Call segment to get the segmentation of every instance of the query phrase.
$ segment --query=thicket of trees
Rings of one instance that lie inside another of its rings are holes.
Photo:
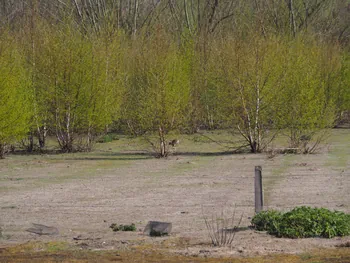
[[[106,132],[112,127],[118,127],[135,135],[157,134],[157,141],[149,140],[161,158],[168,154],[167,133],[174,131],[192,133],[199,129],[233,128],[242,136],[245,146],[255,153],[263,151],[279,132],[288,136],[292,148],[303,147],[305,152],[313,149],[308,144],[318,131],[335,125],[350,108],[350,2],[345,0],[85,0],[0,0],[0,159],[14,142],[21,142],[28,151],[44,148],[47,134],[55,135],[62,151],[90,150],[97,136]]]

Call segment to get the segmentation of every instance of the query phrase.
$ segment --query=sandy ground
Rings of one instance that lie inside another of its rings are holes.
[[[271,253],[299,253],[319,247],[332,247],[350,241],[350,237],[327,239],[291,239],[277,238],[249,229],[237,233],[231,248],[217,248],[210,246],[210,241],[203,217],[219,216],[223,209],[228,216],[235,210],[237,221],[242,213],[243,217],[240,227],[248,227],[254,212],[254,165],[263,166],[263,176],[265,208],[271,208],[286,211],[296,206],[305,205],[329,208],[350,213],[350,142],[333,142],[327,152],[311,155],[278,155],[271,159],[264,154],[228,155],[218,154],[203,155],[182,154],[179,146],[178,155],[161,160],[130,152],[119,153],[117,149],[110,147],[108,152],[98,151],[89,154],[12,156],[0,161],[0,226],[2,230],[1,247],[31,241],[65,241],[84,248],[99,249],[115,249],[149,245],[181,254],[210,256],[223,255],[227,256],[234,255],[250,256]],[[173,230],[172,236],[160,238],[150,238],[142,234],[143,229],[149,220],[172,222]],[[32,223],[36,223],[57,227],[60,234],[52,236],[40,236],[26,231]],[[125,224],[136,223],[138,232],[113,232],[109,227],[111,223]]]

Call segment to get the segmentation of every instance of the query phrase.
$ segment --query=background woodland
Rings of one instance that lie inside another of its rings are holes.
[[[21,144],[27,151],[44,150],[47,136],[55,136],[61,152],[89,151],[98,137],[111,131],[140,136],[156,135],[156,140],[148,139],[160,158],[167,155],[169,134],[197,132],[201,129],[231,129],[243,139],[240,146],[254,153],[264,151],[278,135],[288,136],[290,148],[302,148],[302,152],[312,152],[326,130],[342,123],[350,111],[350,1],[345,0],[86,0],[0,0],[0,158],[16,144]]]

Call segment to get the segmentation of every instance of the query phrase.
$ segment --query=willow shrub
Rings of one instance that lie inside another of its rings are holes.
[[[17,47],[15,41],[5,31],[0,38],[0,158],[3,158],[6,151],[7,146],[25,137],[30,127],[30,118],[32,114],[32,110],[30,106],[31,94],[28,73],[24,67],[24,59],[21,53]]]

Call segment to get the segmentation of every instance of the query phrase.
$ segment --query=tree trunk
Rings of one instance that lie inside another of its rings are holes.
[[[5,144],[0,144],[0,159],[4,159],[5,157],[5,146],[6,148]]]
[[[167,152],[165,138],[164,134],[164,130],[162,126],[159,126],[159,136],[160,148],[159,157],[161,158],[166,157],[168,153]]]
[[[63,128],[61,124],[60,118],[58,110],[56,110],[56,137],[60,147],[63,152],[72,152],[73,150],[73,133],[71,129],[71,118],[70,107],[69,105],[68,111],[65,115],[65,125],[63,124],[65,127]]]
[[[28,135],[29,145],[27,147],[27,152],[32,152],[34,148],[34,137],[32,133],[30,133],[29,137]]]
[[[288,5],[289,10],[290,14],[290,26],[292,33],[293,37],[297,36],[296,35],[296,24],[294,11],[293,0],[289,0]]]
[[[91,125],[89,125],[87,136],[87,140],[85,148],[86,151],[90,151],[92,149],[93,141],[94,143],[94,138],[93,131]],[[106,129],[106,133],[105,131],[106,135],[108,130],[107,126],[108,128],[107,124],[105,128]]]
[[[134,38],[136,37],[137,27],[137,23],[138,7],[138,0],[135,0],[134,5],[134,10],[133,25],[132,34]]]
[[[255,121],[254,134],[254,139],[253,143],[254,153],[260,152],[261,144],[261,138],[260,123],[260,118],[259,120],[260,112],[260,106],[261,102],[260,97],[260,91],[259,82],[256,86],[256,90],[257,94],[256,103]]]
[[[37,129],[37,136],[39,144],[40,149],[44,148],[46,143],[47,129],[45,125],[44,126],[40,128],[39,126]]]
[[[258,153],[258,146],[257,142],[253,139],[250,143],[251,151],[253,153]]]

